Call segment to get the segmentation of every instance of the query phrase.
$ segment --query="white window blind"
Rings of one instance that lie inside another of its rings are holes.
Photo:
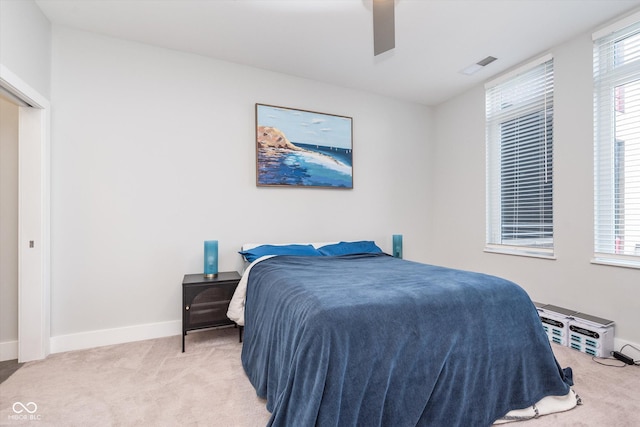
[[[553,59],[548,56],[486,86],[487,192],[487,211],[486,250],[538,256],[553,256]]]
[[[594,179],[595,212],[594,219],[594,241],[595,261],[636,267],[640,267],[640,21],[622,28],[594,36]]]

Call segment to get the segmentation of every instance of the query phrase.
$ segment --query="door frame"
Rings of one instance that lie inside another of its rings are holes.
[[[42,359],[50,353],[50,311],[51,307],[50,288],[50,128],[51,110],[49,100],[43,96],[6,67],[0,63],[0,86],[27,105],[19,106],[18,161],[18,344],[18,361],[23,362]]]

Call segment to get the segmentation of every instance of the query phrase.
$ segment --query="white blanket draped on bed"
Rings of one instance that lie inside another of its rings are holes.
[[[244,313],[246,293],[247,284],[249,273],[252,267],[261,261],[272,257],[273,255],[265,256],[258,259],[251,263],[245,270],[230,302],[227,313],[227,317],[238,325],[244,326]]]

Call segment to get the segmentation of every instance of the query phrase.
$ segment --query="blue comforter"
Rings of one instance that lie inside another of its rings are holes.
[[[535,308],[525,291],[513,283],[497,277],[406,261],[382,254],[335,257],[308,257],[280,256],[258,262],[250,272],[246,298],[244,343],[242,353],[243,366],[258,395],[267,399],[267,408],[272,414],[270,426],[487,426],[510,410],[527,407],[548,395],[568,394],[570,382],[556,362]]]

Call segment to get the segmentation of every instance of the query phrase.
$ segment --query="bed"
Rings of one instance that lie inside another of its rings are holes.
[[[562,369],[555,359],[535,307],[524,290],[516,284],[494,276],[430,265],[394,258],[384,253],[372,242],[342,242],[328,245],[295,245],[243,247],[242,254],[250,261],[230,305],[228,317],[245,327],[241,361],[248,378],[272,414],[269,426],[487,426],[491,424],[531,418],[572,408],[580,401],[572,389],[571,368]]]

